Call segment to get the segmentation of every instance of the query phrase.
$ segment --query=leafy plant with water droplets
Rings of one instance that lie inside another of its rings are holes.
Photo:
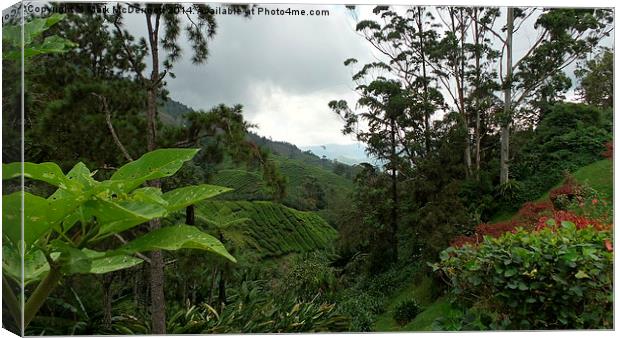
[[[39,283],[25,301],[23,322],[25,328],[64,276],[75,274],[100,274],[128,268],[143,263],[144,256],[139,253],[157,250],[199,249],[222,256],[231,261],[236,262],[218,239],[194,227],[182,224],[151,231],[120,246],[103,251],[95,250],[101,242],[153,219],[163,217],[200,201],[231,190],[223,187],[203,184],[184,187],[163,193],[160,188],[145,186],[148,181],[174,175],[186,161],[191,160],[200,149],[159,149],[148,153],[118,169],[109,180],[98,181],[93,178],[94,174],[81,162],[77,164],[65,175],[56,163],[17,163],[3,164],[3,180],[22,178],[46,182],[58,189],[48,197],[38,196],[22,190],[3,196],[3,291],[5,297],[15,300],[11,313],[17,322],[21,322],[18,298],[7,286],[10,280],[23,285]],[[24,260],[24,270],[22,278],[21,260],[22,256]]]

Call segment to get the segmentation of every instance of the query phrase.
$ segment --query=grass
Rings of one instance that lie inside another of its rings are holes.
[[[582,184],[586,184],[594,189],[604,197],[609,198],[613,197],[613,162],[609,159],[603,159],[583,167],[572,173],[577,182]],[[543,201],[549,199],[549,191],[559,187],[564,182],[559,182],[552,188],[535,201]]]
[[[400,328],[400,331],[433,331],[433,322],[440,317],[452,317],[459,314],[459,310],[454,309],[447,296],[439,297],[434,303],[431,304],[411,322]]]
[[[446,296],[439,298],[432,303],[430,299],[430,279],[426,277],[403,288],[388,300],[388,306],[386,312],[380,315],[375,323],[375,331],[381,332],[398,331],[433,331],[433,321],[441,317],[447,318],[458,317],[460,312],[453,307]],[[603,159],[583,167],[572,173],[577,182],[588,185],[600,193],[602,197],[613,198],[613,162],[608,159]],[[425,310],[419,314],[410,322],[403,326],[398,325],[392,317],[394,309],[399,303],[411,297],[413,297]],[[516,214],[513,212],[502,212],[493,217],[492,222],[499,222],[509,220]],[[541,201],[548,200],[549,196],[548,191],[535,201]],[[551,190],[561,186],[562,182],[558,182]]]
[[[598,192],[604,197],[611,199],[613,196],[613,162],[609,159],[603,159],[585,166],[572,173],[573,176],[578,183],[587,184]],[[516,212],[510,212],[504,211],[494,215],[490,222],[491,223],[495,223],[512,219]],[[550,191],[559,187],[564,183],[560,181],[550,189],[534,201],[537,202],[542,202],[549,199],[549,191]]]
[[[437,318],[451,315],[455,311],[446,296],[441,297],[433,301],[431,298],[432,279],[427,276],[423,276],[394,294],[387,302],[389,304],[386,311],[377,318],[374,328],[376,332],[405,331],[428,331],[432,330],[432,324]],[[398,325],[393,318],[394,310],[399,303],[411,298],[415,299],[424,310],[414,318],[415,319],[403,326]]]

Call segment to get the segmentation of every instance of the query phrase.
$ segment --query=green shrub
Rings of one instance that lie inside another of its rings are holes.
[[[417,302],[413,299],[409,299],[403,301],[396,306],[394,310],[393,317],[398,324],[402,326],[407,323],[414,319],[421,311],[421,309]]]
[[[342,300],[338,304],[338,311],[343,314],[351,318],[350,326],[348,331],[355,332],[367,332],[372,331],[372,328],[378,314],[385,310],[385,297],[379,295],[366,292],[359,292],[352,290],[342,295]]]
[[[517,209],[521,204],[527,201],[535,200],[561,180],[564,172],[573,172],[583,166],[603,158],[601,154],[605,149],[605,145],[612,137],[611,121],[608,113],[593,106],[581,104],[565,103],[554,105],[550,112],[545,115],[532,135],[522,135],[527,138],[522,150],[515,154],[515,158],[511,167],[511,175],[522,183],[523,188],[512,205],[512,209]]]
[[[317,252],[302,254],[294,258],[289,269],[280,282],[277,289],[280,294],[288,293],[301,300],[310,300],[316,297],[322,300],[327,299],[335,288],[336,279],[334,269],[329,266],[329,259],[325,253]]]
[[[477,247],[467,245],[460,248],[447,248],[441,255],[441,262],[434,265],[435,270],[441,270],[451,284],[453,294],[458,302],[466,308],[474,306],[480,308],[493,315],[495,325],[511,329],[542,329],[611,328],[613,324],[613,307],[612,278],[613,256],[611,249],[611,233],[604,231],[598,231],[590,227],[578,231],[571,222],[562,222],[562,226],[555,231],[546,228],[538,232],[528,233],[522,230],[515,233],[508,233],[497,239],[487,238]]]

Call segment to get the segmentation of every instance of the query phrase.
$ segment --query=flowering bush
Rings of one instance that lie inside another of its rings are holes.
[[[549,194],[549,198],[553,204],[554,208],[563,210],[567,208],[567,205],[574,201],[574,200],[582,198],[583,192],[582,186],[578,184],[572,176],[567,175],[563,184],[563,185],[555,189],[551,190]]]
[[[527,227],[527,224],[522,223],[515,220],[491,224],[485,224],[487,223],[479,224],[475,229],[475,233],[471,236],[459,236],[455,237],[451,243],[451,246],[460,247],[466,244],[470,244],[475,245],[481,243],[483,240],[484,236],[489,236],[495,238],[499,237],[507,232],[515,232],[518,227]]]
[[[582,196],[581,196],[568,204],[566,209],[580,216],[584,216],[601,224],[613,224],[613,204],[607,198],[600,195],[596,190],[591,188],[586,185],[582,187]]]
[[[564,221],[554,229],[546,227],[536,232],[519,231],[507,233],[498,238],[487,237],[477,246],[450,247],[441,253],[441,261],[431,266],[435,271],[439,271],[452,287],[452,294],[458,303],[467,308],[475,307],[491,314],[491,327],[509,329],[600,329],[613,327],[613,254],[612,237],[610,231],[599,231],[589,226],[581,230],[572,222]],[[557,214],[563,217],[567,214]]]
[[[542,202],[526,202],[517,213],[517,218],[528,224],[534,224],[543,216],[549,216],[552,214],[554,209],[553,204],[549,201]]]
[[[607,142],[606,141],[605,146],[606,149],[601,155],[604,157],[608,159],[612,159],[613,157],[613,140],[611,140]]]
[[[597,230],[609,230],[609,225],[600,223],[598,221],[586,218],[586,217],[577,215],[570,211],[558,210],[560,211],[554,211],[552,218],[545,216],[541,217],[536,225],[535,229],[539,231],[545,228],[557,229],[558,226],[564,222],[570,222],[574,224],[577,229],[581,230],[586,228],[590,226]]]

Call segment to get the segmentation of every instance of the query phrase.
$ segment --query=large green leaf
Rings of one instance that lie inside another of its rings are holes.
[[[152,219],[162,217],[167,213],[166,209],[155,203],[126,200],[116,202],[100,199],[88,201],[84,205],[88,217],[95,217],[101,226],[98,237],[104,237],[111,234],[121,232],[148,221]]]
[[[52,259],[57,260],[62,259],[65,266],[63,271],[68,274],[84,273],[85,274],[101,274],[124,269],[143,263],[141,259],[127,255],[120,255],[108,256],[106,252],[100,252],[88,249],[79,250],[62,244],[54,243],[55,249],[59,251],[51,253]],[[39,250],[32,250],[24,255],[24,281],[25,285],[41,280],[49,270],[49,265],[43,253]],[[21,261],[20,256],[16,249],[9,245],[3,245],[3,272],[20,284],[21,276]]]
[[[57,261],[60,263],[61,271],[66,274],[88,273],[91,269],[91,259],[81,250],[61,240],[56,239],[52,241],[50,246],[52,251],[60,253],[60,255]]]
[[[221,242],[212,236],[192,226],[184,225],[175,225],[177,226],[164,227],[150,232],[130,242],[118,249],[118,252],[130,254],[132,253],[159,250],[199,249],[212,252],[222,256],[236,263],[235,257],[231,256]]]
[[[49,270],[49,266],[43,252],[37,249],[38,250],[31,250],[24,255],[24,284],[28,285],[33,282],[41,280]],[[3,272],[13,279],[18,283],[20,283],[21,275],[21,258],[17,249],[13,246],[7,243],[3,243],[3,253],[2,257],[3,263]],[[54,260],[61,254],[58,253],[54,253],[51,255]]]
[[[198,202],[232,190],[233,189],[217,186],[204,184],[204,185],[189,186],[176,189],[163,194],[163,198],[168,204],[166,207],[169,212],[175,211],[181,209]]]
[[[186,161],[191,160],[200,149],[181,149],[171,148],[169,149],[159,149],[145,154],[138,159],[123,166],[111,176],[111,180],[118,180],[129,181],[130,183],[125,185],[125,192],[128,192],[139,186],[146,181],[170,176],[176,173]]]
[[[100,252],[87,249],[82,250],[91,260],[91,267],[88,273],[101,274],[124,269],[143,263],[143,260],[129,255],[120,255],[108,256],[106,252]]]
[[[45,199],[35,195],[26,192],[23,193],[24,199],[24,241],[27,248],[35,241],[49,230],[53,225],[48,218],[50,203]],[[3,233],[15,244],[19,243],[21,238],[21,224],[22,192],[18,191],[9,195],[4,195],[2,199],[3,203],[2,209]]]
[[[160,189],[152,187],[143,187],[145,188],[140,188],[133,191],[131,195],[131,199],[137,201],[147,202],[154,203],[164,206],[168,206],[168,202],[161,196],[163,195]]]
[[[76,185],[69,182],[58,165],[52,162],[48,162],[37,164],[29,162],[23,162],[23,175],[27,178],[43,181],[63,189],[74,190],[76,189]],[[22,177],[22,164],[18,162],[7,164],[3,164],[3,180]]]

